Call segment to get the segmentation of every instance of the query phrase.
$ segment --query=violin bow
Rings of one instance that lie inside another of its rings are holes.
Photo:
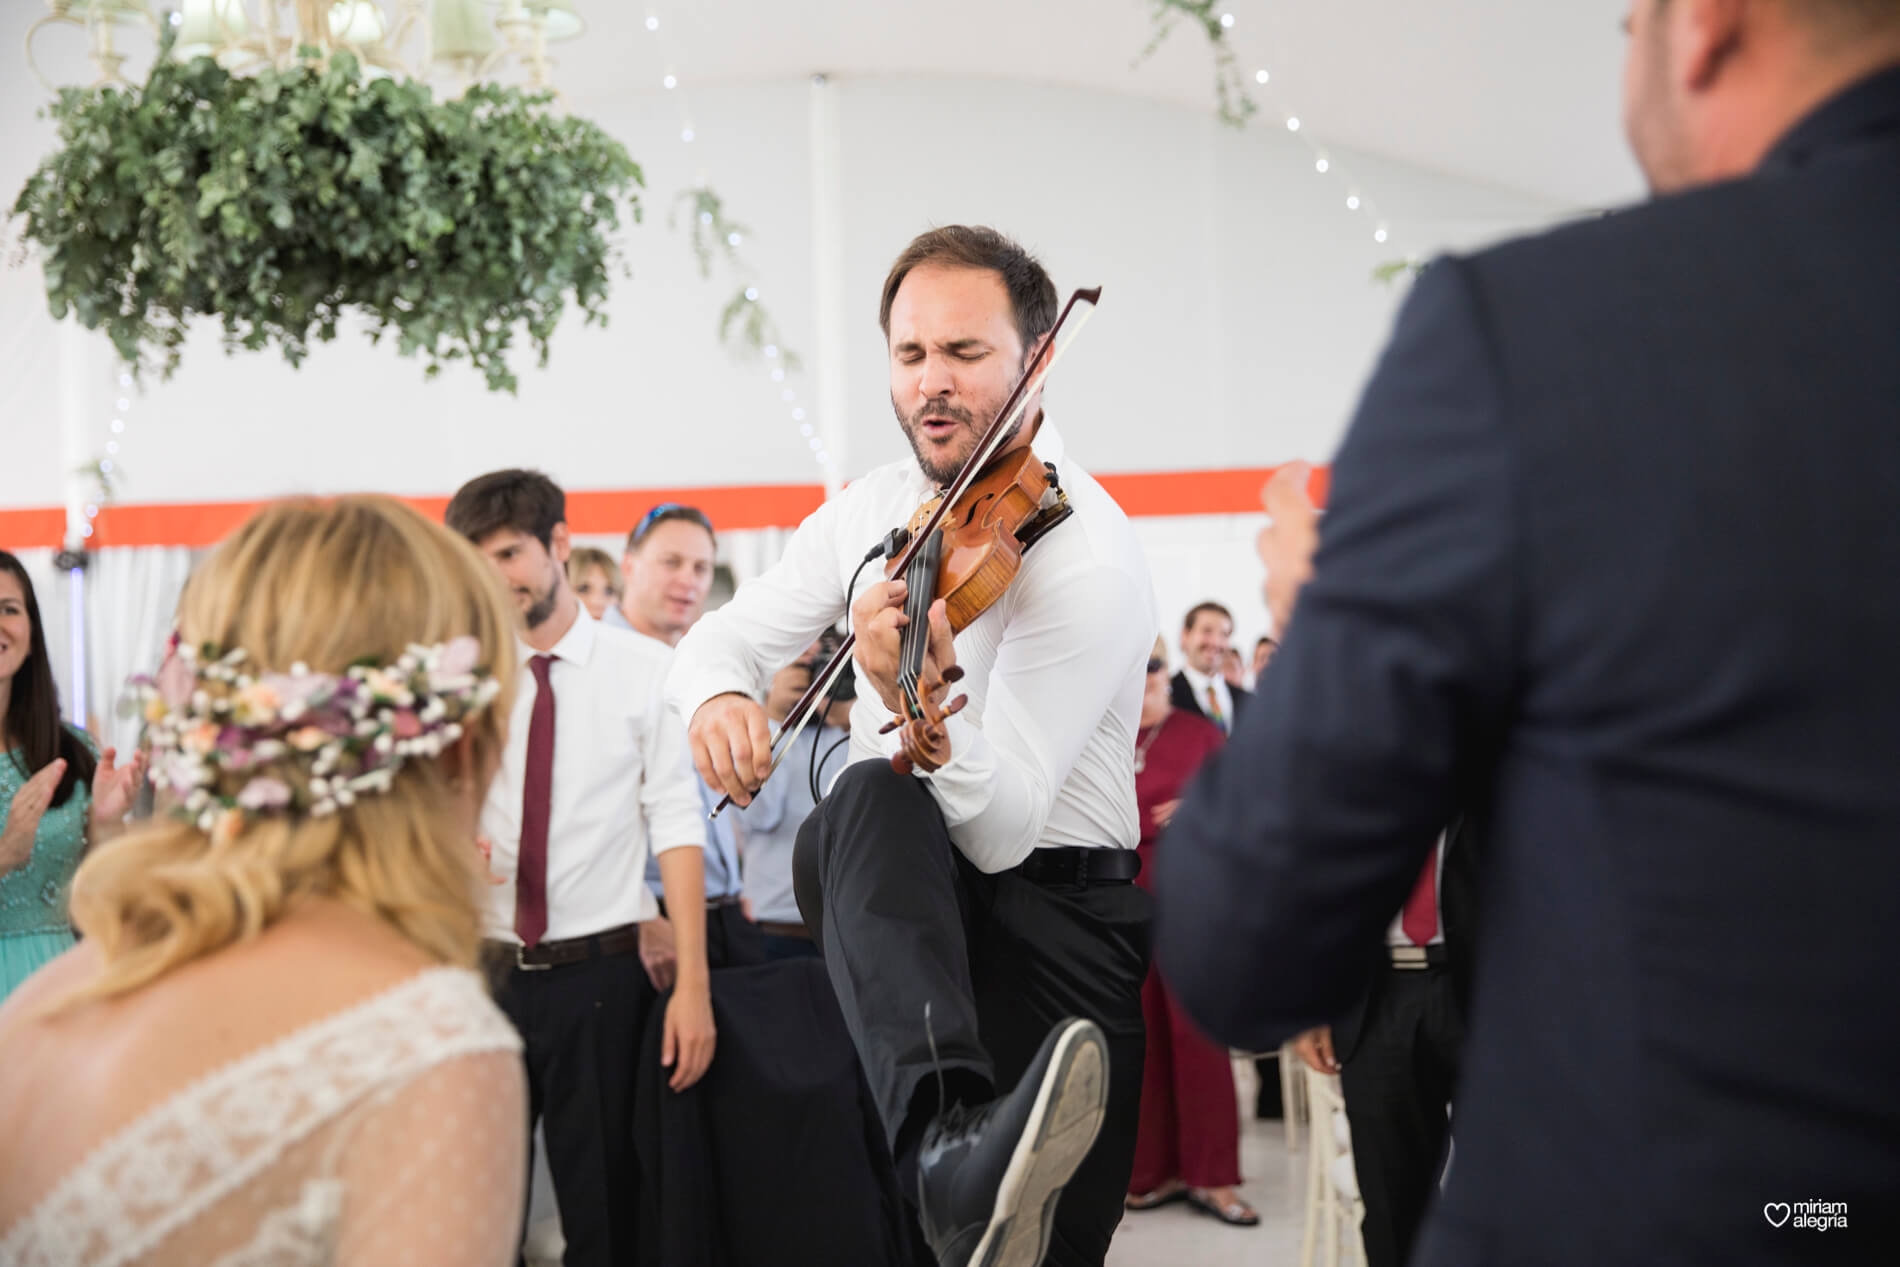
[[[1020,420],[1027,404],[1078,336],[1099,303],[1101,287],[1074,290],[1049,331],[1049,350],[1027,367],[968,460],[944,492],[938,506],[920,530],[913,534],[890,570],[901,575],[907,570],[925,540],[937,530],[959,498],[981,473]],[[851,631],[788,714],[771,748],[771,762],[764,779],[772,776],[815,713],[817,701],[827,695],[850,660],[857,634]],[[733,802],[730,795],[723,797],[707,817],[714,820]],[[1078,305],[1085,305],[1071,329],[1063,330]]]

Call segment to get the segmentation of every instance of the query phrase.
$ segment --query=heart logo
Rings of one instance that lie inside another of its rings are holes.
[[[1784,1202],[1770,1202],[1763,1207],[1764,1216],[1771,1225],[1778,1228],[1784,1225],[1788,1220],[1791,1214],[1791,1208],[1789,1204]]]

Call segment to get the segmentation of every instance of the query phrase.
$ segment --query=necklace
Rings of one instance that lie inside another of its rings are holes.
[[[1165,725],[1165,717],[1149,729],[1148,737],[1139,743],[1134,756],[1133,767],[1134,772],[1139,773],[1145,769],[1146,757],[1149,750]]]

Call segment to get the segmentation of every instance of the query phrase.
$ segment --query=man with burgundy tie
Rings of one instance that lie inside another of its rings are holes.
[[[565,576],[569,544],[562,491],[539,472],[506,469],[479,477],[457,490],[445,520],[489,558],[521,608],[521,675],[504,755],[481,818],[493,881],[486,920],[498,1002],[522,1035],[530,1095],[528,1133],[542,1119],[569,1267],[630,1264],[637,1252],[633,1104],[642,1034],[656,995],[639,956],[639,924],[657,916],[657,904],[643,879],[648,853],[658,855],[677,946],[676,981],[666,1006],[662,1057],[675,1092],[691,1086],[707,1071],[715,1043],[706,950],[702,815],[681,725],[659,695],[671,654],[657,642],[598,624],[582,609]]]
[[[1238,716],[1250,699],[1249,691],[1231,684],[1223,674],[1223,657],[1233,636],[1234,622],[1228,608],[1210,600],[1193,606],[1185,617],[1180,644],[1185,664],[1171,682],[1171,701],[1175,707],[1195,712],[1218,725],[1224,733],[1230,733]]]
[[[1319,1072],[1341,1074],[1358,1184],[1365,1209],[1362,1231],[1368,1267],[1401,1267],[1407,1261],[1444,1167],[1451,1122],[1447,1115],[1460,1065],[1475,913],[1479,845],[1467,819],[1460,818],[1441,838],[1422,867],[1403,907],[1390,924],[1364,996],[1333,1024],[1312,1029],[1295,1040],[1300,1056]]]

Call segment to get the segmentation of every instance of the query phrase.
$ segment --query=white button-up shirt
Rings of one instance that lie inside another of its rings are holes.
[[[1158,626],[1145,557],[1124,514],[1098,483],[1064,455],[1063,441],[1045,420],[1031,447],[1055,466],[1074,513],[1025,554],[1021,571],[1000,600],[955,638],[957,658],[966,675],[951,691],[969,695],[967,708],[946,723],[954,758],[926,779],[955,844],[980,869],[991,873],[1016,866],[1039,846],[1135,847],[1139,834],[1131,763],[1149,652]],[[702,619],[680,642],[666,688],[667,701],[687,720],[705,700],[727,691],[758,695],[774,670],[791,661],[851,606],[851,577],[870,548],[938,491],[911,458],[869,472],[803,521],[778,565],[744,585],[730,603]],[[899,735],[877,733],[892,718],[874,692],[861,688],[851,714],[852,760],[887,759],[900,748]],[[880,562],[863,567],[856,589],[884,580]]]
[[[660,691],[672,653],[663,643],[599,625],[583,610],[554,649],[549,675],[556,706],[546,883],[548,914],[547,941],[578,937],[658,916],[658,907],[643,878],[649,853],[702,845],[707,837],[683,726],[665,704]],[[506,749],[483,810],[482,828],[491,845],[490,871],[508,881],[489,888],[486,935],[515,942],[515,898],[528,737],[538,685],[526,662],[535,649],[519,643],[522,663]]]

